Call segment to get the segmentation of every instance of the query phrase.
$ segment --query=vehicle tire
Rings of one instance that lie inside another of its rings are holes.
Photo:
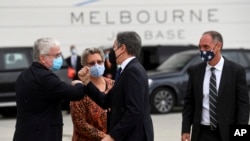
[[[173,91],[168,88],[160,87],[162,88],[156,88],[158,89],[154,90],[150,97],[150,99],[151,109],[152,113],[156,113],[165,114],[170,112],[173,108],[175,104],[175,96]]]

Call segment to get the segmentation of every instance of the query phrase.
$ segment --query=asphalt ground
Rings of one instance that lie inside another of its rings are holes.
[[[181,139],[181,123],[182,119],[181,112],[182,108],[178,108],[173,111],[173,112],[166,114],[152,114],[151,116],[153,121],[154,131],[154,141],[180,141]],[[16,121],[15,117],[11,118],[4,118],[0,116],[0,141],[10,141],[12,140],[15,127],[15,123]],[[64,127],[63,128],[63,141],[71,141],[72,134],[73,130],[73,127],[70,114],[68,114],[65,112],[63,112]],[[249,123],[250,125],[250,120]]]
[[[155,141],[180,141],[181,123],[181,110],[175,110],[174,112],[167,114],[151,114],[153,122],[154,130]],[[15,123],[16,121],[15,117],[9,118],[4,118],[0,116],[0,141],[10,141],[12,140],[15,127]],[[68,114],[65,112],[63,112],[63,119],[64,123],[63,132],[63,141],[71,141],[72,134],[73,130],[73,127],[70,114]]]

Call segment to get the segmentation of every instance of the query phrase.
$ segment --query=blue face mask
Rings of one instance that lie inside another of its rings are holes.
[[[90,74],[95,77],[99,77],[103,75],[105,69],[104,64],[100,65],[98,64],[93,65],[95,66],[90,67]]]
[[[52,65],[51,70],[56,71],[60,69],[63,63],[63,60],[61,56],[59,57],[58,57],[53,60],[53,64]]]

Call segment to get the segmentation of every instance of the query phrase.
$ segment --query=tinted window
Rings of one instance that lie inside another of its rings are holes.
[[[22,70],[29,67],[29,66],[31,62],[31,56],[30,51],[32,50],[24,49],[16,49],[12,48],[8,49],[4,48],[5,49],[1,49],[0,56],[0,62],[1,68],[0,66],[0,71],[9,72],[7,71],[18,70]]]
[[[24,53],[6,53],[6,55],[5,53],[3,57],[4,59],[4,69],[6,70],[15,69],[19,69],[28,68],[29,65],[27,57]]]
[[[140,60],[142,64],[146,70],[154,70],[168,58],[175,53],[187,50],[196,49],[197,49],[197,47],[192,45],[167,45],[165,46],[157,45],[155,46],[146,46],[142,47],[140,56]]]
[[[250,58],[250,52],[249,51],[245,51],[244,53],[248,60],[249,62]],[[247,62],[246,63],[248,68],[250,64]]]
[[[170,57],[157,68],[157,70],[166,70],[164,69],[173,70],[182,70],[189,61],[196,55],[197,55],[197,53],[193,54],[195,53],[177,53],[175,54]]]
[[[222,52],[222,55],[226,58],[232,61],[241,65],[245,68],[249,66],[248,65],[247,61],[244,57],[242,53],[237,51],[233,51],[235,52]]]

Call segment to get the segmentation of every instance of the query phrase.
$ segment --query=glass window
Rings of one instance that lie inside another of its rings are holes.
[[[23,53],[19,53],[20,52],[16,53],[7,53],[3,54],[3,58],[4,60],[3,65],[5,70],[18,69],[28,68],[29,66],[28,60],[26,55]]]
[[[225,58],[234,62],[238,64],[239,64],[245,68],[249,66],[248,65],[247,61],[244,57],[242,53],[240,52],[234,51],[236,52],[222,52],[222,54]]]
[[[244,51],[244,53],[248,60],[250,60],[250,52],[248,51]],[[245,66],[250,67],[249,65],[250,65],[248,62],[247,64],[247,60],[246,63],[247,65]]]
[[[182,70],[186,65],[189,61],[197,55],[198,55],[198,52],[196,51],[194,52],[193,51],[189,52],[177,53],[171,56],[158,67],[157,70],[176,70],[174,71],[178,70]]]

